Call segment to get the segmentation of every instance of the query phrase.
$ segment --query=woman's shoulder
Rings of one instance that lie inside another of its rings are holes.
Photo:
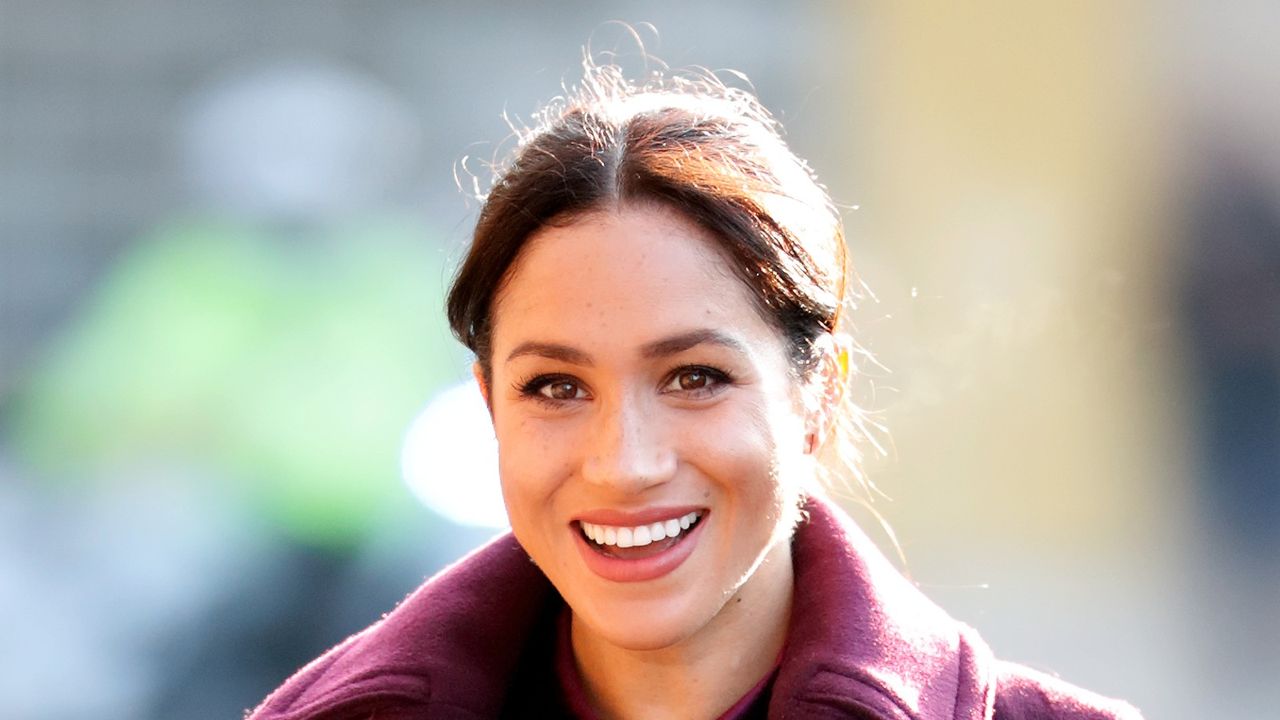
[[[947,614],[895,568],[840,508],[818,497],[806,504],[806,518],[797,531],[793,547],[796,587],[791,630],[778,689],[781,702],[820,703],[829,717],[848,717],[852,708],[873,709],[877,717],[962,718],[992,718],[998,720],[1140,720],[1140,714],[1128,704],[1099,696],[1043,673],[999,659],[977,631]]]
[[[1128,703],[1093,693],[1046,674],[1007,661],[995,661],[996,689],[994,720],[1141,720],[1141,713]]]
[[[351,717],[401,717],[442,716],[462,718],[494,717],[499,713],[508,675],[522,651],[523,637],[537,621],[550,593],[550,585],[510,535],[500,537],[432,577],[378,622],[347,639],[294,674],[251,713],[248,720],[335,720]]]

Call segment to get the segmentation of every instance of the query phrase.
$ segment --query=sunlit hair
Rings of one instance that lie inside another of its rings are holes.
[[[457,273],[447,301],[447,314],[454,333],[476,356],[486,383],[491,379],[492,302],[529,236],[544,226],[565,226],[587,213],[629,204],[654,204],[671,209],[711,232],[732,270],[749,289],[761,315],[785,337],[792,372],[801,383],[811,377],[822,357],[816,342],[828,334],[847,332],[845,304],[851,304],[848,262],[839,213],[809,167],[786,146],[780,126],[749,91],[727,86],[709,73],[673,74],[655,71],[639,81],[628,80],[618,66],[586,63],[583,82],[540,110],[529,127],[518,131],[518,141],[510,159],[497,167],[492,188],[485,194],[471,245]],[[861,482],[859,441],[867,437],[865,415],[851,400],[844,401],[823,451]]]

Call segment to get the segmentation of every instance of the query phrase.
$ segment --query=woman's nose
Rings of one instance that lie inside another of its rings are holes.
[[[582,474],[585,480],[594,484],[605,485],[626,493],[634,493],[664,483],[674,476],[677,464],[676,455],[669,440],[671,428],[663,426],[655,408],[647,407],[642,401],[624,400],[603,406],[589,433],[583,451]]]

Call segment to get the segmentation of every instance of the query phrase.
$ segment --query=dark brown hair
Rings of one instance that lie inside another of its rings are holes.
[[[711,232],[737,276],[747,285],[763,316],[783,334],[796,377],[806,377],[816,365],[815,339],[839,330],[846,296],[848,267],[840,219],[827,193],[804,162],[788,149],[776,122],[750,92],[726,86],[709,75],[652,76],[641,82],[628,81],[617,67],[587,64],[584,82],[576,91],[540,110],[532,127],[519,133],[519,143],[484,200],[471,244],[446,301],[448,318],[456,337],[474,352],[486,381],[491,379],[490,339],[493,301],[530,235],[544,226],[568,224],[586,212],[632,203],[654,203],[670,208]],[[851,405],[849,428],[861,434],[860,414]]]

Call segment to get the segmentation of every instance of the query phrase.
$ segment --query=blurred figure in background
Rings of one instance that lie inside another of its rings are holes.
[[[86,677],[138,676],[128,697],[85,697],[62,712],[103,717],[234,717],[310,655],[372,619],[424,575],[476,542],[465,533],[440,532],[436,542],[423,542],[436,525],[411,516],[418,508],[399,480],[400,441],[417,407],[464,368],[439,314],[446,259],[423,223],[390,204],[388,190],[414,169],[418,133],[413,116],[392,91],[357,73],[327,64],[293,62],[235,71],[192,98],[181,131],[183,158],[195,191],[192,213],[167,219],[125,253],[19,392],[8,422],[21,459],[42,478],[78,478],[66,502],[75,530],[60,541],[97,580],[86,593],[81,575],[29,597],[64,596],[69,614],[99,629],[93,637],[74,631],[43,645],[62,659],[80,657]],[[22,687],[33,717],[57,717],[55,673]]]
[[[1216,8],[1191,3],[1180,9],[1183,48],[1176,78],[1187,158],[1181,176],[1178,306],[1181,312],[1195,456],[1194,466],[1196,521],[1191,596],[1197,604],[1191,635],[1197,642],[1197,660],[1208,697],[1233,699],[1230,717],[1273,718],[1280,698],[1280,568],[1280,142],[1280,96],[1273,91],[1280,79],[1274,31],[1280,18],[1280,7],[1273,3],[1242,3]]]
[[[1183,300],[1200,462],[1197,475],[1205,531],[1203,577],[1197,579],[1206,622],[1200,629],[1206,670],[1218,694],[1240,698],[1259,713],[1274,707],[1275,687],[1265,688],[1235,670],[1242,665],[1257,669],[1257,677],[1280,677],[1280,186],[1272,185],[1256,158],[1227,150],[1215,141],[1215,151],[1198,166],[1203,170],[1193,180],[1187,229],[1189,248],[1183,281]]]

